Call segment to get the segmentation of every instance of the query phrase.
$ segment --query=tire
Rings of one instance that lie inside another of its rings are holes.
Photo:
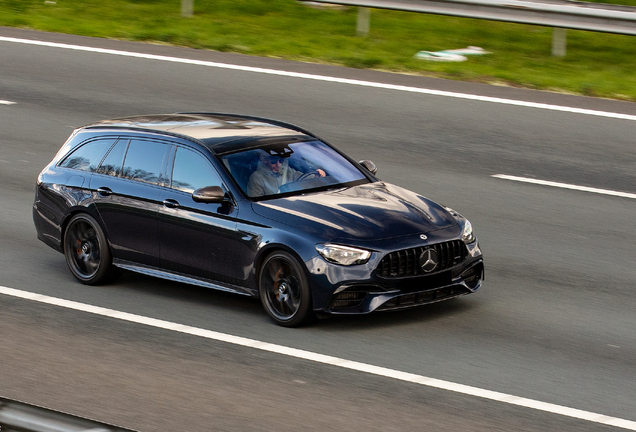
[[[87,214],[82,213],[72,217],[65,230],[63,246],[64,253],[68,267],[75,278],[82,283],[88,285],[97,285],[114,279],[119,273],[112,264],[112,258],[106,237],[100,226],[94,218]]]
[[[296,327],[310,322],[315,316],[312,309],[311,291],[305,274],[300,264],[290,253],[279,251],[268,256],[263,263],[259,275],[259,294],[264,308],[276,324],[286,327]]]

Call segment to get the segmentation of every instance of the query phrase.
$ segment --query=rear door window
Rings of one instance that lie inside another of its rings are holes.
[[[132,139],[130,143],[126,154],[121,176],[127,179],[153,184],[165,184],[164,173],[171,145],[166,143],[148,140]]]

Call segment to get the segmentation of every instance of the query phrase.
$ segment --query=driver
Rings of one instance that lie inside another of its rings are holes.
[[[287,183],[297,181],[304,173],[289,166],[288,159],[269,155],[262,155],[259,161],[256,171],[250,176],[247,187],[247,192],[250,197],[254,197],[274,194],[278,193],[280,186]],[[321,169],[316,169],[317,176],[325,177],[326,173]]]

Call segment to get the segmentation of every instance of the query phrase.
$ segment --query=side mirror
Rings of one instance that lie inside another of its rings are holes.
[[[219,186],[208,186],[197,189],[192,193],[192,197],[195,202],[208,203],[222,203],[226,201],[226,195],[223,189]]]
[[[377,168],[375,164],[372,161],[368,160],[363,160],[359,162],[359,164],[369,171],[371,174],[375,175],[377,172]]]

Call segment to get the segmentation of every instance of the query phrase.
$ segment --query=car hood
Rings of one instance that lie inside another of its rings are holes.
[[[253,208],[256,213],[271,220],[293,227],[299,231],[317,235],[330,241],[339,240],[350,240],[365,241],[373,239],[378,240],[431,232],[447,228],[457,224],[453,216],[438,204],[422,196],[403,188],[385,182],[377,182],[333,191],[289,197],[253,203]]]

